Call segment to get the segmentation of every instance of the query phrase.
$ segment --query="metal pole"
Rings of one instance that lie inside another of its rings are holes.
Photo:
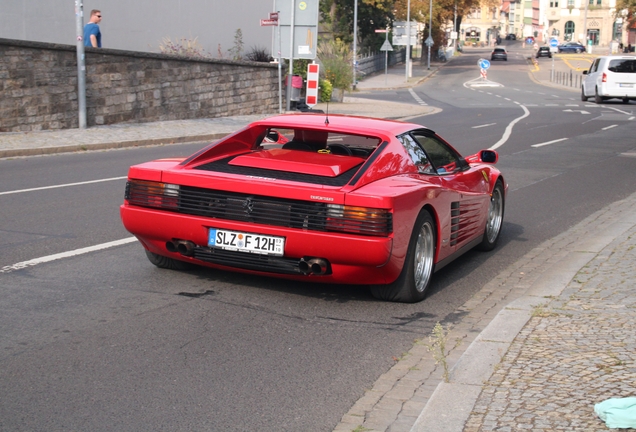
[[[407,83],[410,75],[409,71],[410,59],[410,45],[411,33],[410,10],[410,0],[408,0],[407,5],[407,46],[406,50],[405,69],[405,80]]]
[[[294,17],[295,9],[295,0],[291,0],[291,22],[290,29],[291,27],[290,44],[290,55],[288,75],[287,83],[286,100],[286,110],[289,111],[291,110],[291,103],[292,81],[293,67],[294,45],[294,30],[295,15]]]
[[[86,93],[85,70],[85,59],[83,35],[83,5],[82,0],[75,0],[76,26],[76,33],[77,39],[76,43],[77,59],[78,85],[78,120],[80,129],[86,129],[87,124],[86,119]]]
[[[454,31],[456,35],[453,46],[454,48],[453,52],[457,51],[458,41],[459,32],[457,28],[457,0],[455,0],[454,9],[454,18],[453,31]]]
[[[283,113],[282,102],[282,59],[281,55],[282,55],[281,39],[280,18],[280,11],[276,11],[279,15],[279,19],[277,23],[278,39],[279,44],[278,49],[278,72],[279,94],[279,113]]]
[[[587,22],[588,8],[589,0],[581,0],[584,2],[585,6],[584,12],[583,27],[583,37],[584,39],[583,43],[585,47],[586,52],[588,48],[587,35]]]
[[[429,38],[432,39],[432,0],[429,0],[429,5],[430,3],[429,10]],[[430,70],[430,63],[431,49],[431,45],[428,45],[428,70]]]
[[[385,50],[385,86],[388,85],[388,50]],[[388,43],[388,27],[387,30],[385,34],[385,46],[387,41]]]
[[[356,79],[357,54],[357,20],[358,2],[359,1],[355,0],[354,5],[354,19],[353,42],[353,88],[355,91],[357,82]]]

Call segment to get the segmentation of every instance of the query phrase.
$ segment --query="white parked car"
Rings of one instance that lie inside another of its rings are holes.
[[[597,104],[601,103],[606,99],[616,98],[622,99],[623,103],[629,103],[629,100],[636,100],[636,57],[632,56],[602,56],[594,60],[588,71],[583,71],[584,76],[581,89],[581,100],[586,102],[589,97],[594,97]]]

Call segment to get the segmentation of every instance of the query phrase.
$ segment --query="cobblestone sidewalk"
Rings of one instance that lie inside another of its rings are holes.
[[[634,285],[636,274],[636,226],[623,236],[617,239],[576,275],[560,296],[536,307],[529,322],[514,341],[499,367],[485,386],[465,427],[465,432],[488,431],[605,431],[608,427],[594,414],[594,405],[607,399],[636,396],[636,292]]]

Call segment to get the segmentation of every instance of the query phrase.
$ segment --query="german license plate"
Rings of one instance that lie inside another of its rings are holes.
[[[632,83],[620,83],[619,86],[622,87],[630,88],[634,86],[633,85]]]
[[[209,228],[208,246],[228,250],[252,253],[258,254],[282,256],[284,252],[285,237],[263,235],[248,233]]]

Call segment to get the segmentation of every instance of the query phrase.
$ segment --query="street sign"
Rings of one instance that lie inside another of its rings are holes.
[[[385,41],[381,48],[380,47],[380,51],[393,51],[393,47],[392,46],[389,42],[390,41],[386,40]]]
[[[386,29],[377,29],[376,28],[375,33],[386,33],[389,31]]]
[[[409,23],[405,21],[394,21],[392,31],[392,45],[405,46],[407,45],[414,46],[418,45],[418,36],[419,24],[415,21],[411,21],[410,26],[410,38],[407,34],[409,27]]]
[[[486,59],[480,59],[478,63],[479,67],[484,70],[487,70],[490,66],[490,61],[489,61]]]
[[[272,20],[278,20],[279,18],[279,13],[277,12],[270,12],[269,15],[269,19]]]
[[[278,20],[276,19],[260,19],[260,26],[277,26],[278,24]]]
[[[434,41],[430,35],[425,41],[426,46],[428,47],[432,47],[434,45]]]
[[[557,39],[551,39],[550,42],[550,47],[558,47],[559,42],[558,41]]]
[[[274,10],[279,11],[279,26],[280,32],[274,32],[274,47],[280,47],[281,54],[282,58],[289,59],[293,51],[293,59],[302,59],[315,60],[317,53],[318,23],[319,19],[319,0],[275,0]]]

